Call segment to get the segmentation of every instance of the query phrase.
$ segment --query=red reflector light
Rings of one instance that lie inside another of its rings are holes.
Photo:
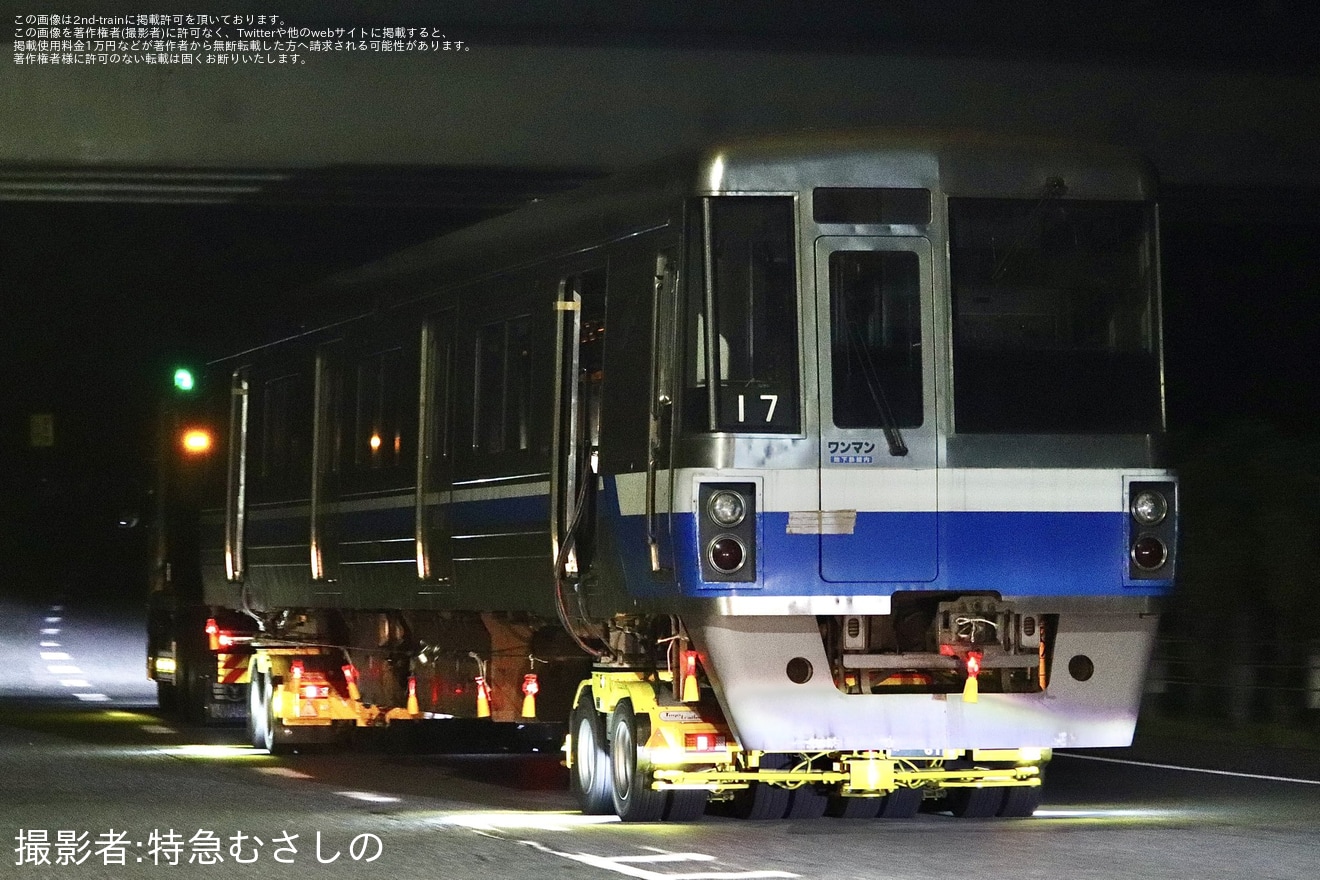
[[[975,652],[969,652],[966,663],[968,676],[974,678],[978,676],[981,668],[982,654]]]
[[[301,687],[301,696],[306,699],[329,698],[329,685],[318,685],[308,684]]]
[[[524,680],[521,688],[524,695],[533,696],[539,692],[539,686],[538,679],[536,674],[529,673],[524,676]]]
[[[684,675],[690,675],[694,676],[697,674],[698,652],[694,650],[683,651]]]
[[[351,664],[347,664],[342,667],[342,671],[344,675],[346,682],[351,683],[355,682],[357,676],[355,668]]]
[[[304,673],[304,665],[302,661],[294,661],[291,666],[291,674],[295,681],[295,682],[300,681]]]
[[[205,629],[208,639],[209,649],[216,652],[220,646],[219,628],[216,620],[212,618],[206,621]]]
[[[726,746],[726,738],[723,734],[689,733],[685,735],[685,751],[706,752],[724,750]]]

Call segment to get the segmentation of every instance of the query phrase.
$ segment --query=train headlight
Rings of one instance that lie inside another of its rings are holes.
[[[1163,521],[1168,512],[1168,503],[1162,494],[1150,490],[1138,493],[1134,498],[1131,505],[1131,515],[1141,524],[1147,526],[1153,526]]]
[[[1145,571],[1153,571],[1163,566],[1168,558],[1168,551],[1166,545],[1159,539],[1151,535],[1142,535],[1133,544],[1131,550],[1131,557],[1136,566]]]
[[[746,514],[747,505],[744,499],[739,493],[728,490],[721,490],[712,494],[707,505],[707,512],[714,521],[725,528],[729,528],[737,525],[742,522]]]
[[[746,560],[746,549],[740,540],[732,536],[726,535],[719,537],[712,541],[708,550],[708,558],[712,567],[719,572],[726,575],[735,573],[742,568]]]

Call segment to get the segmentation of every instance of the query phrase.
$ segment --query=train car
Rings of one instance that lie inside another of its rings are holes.
[[[955,135],[848,132],[731,141],[592,184],[330,279],[313,289],[307,332],[215,362],[205,382],[215,437],[194,555],[208,619],[237,614],[251,623],[236,639],[252,651],[249,726],[254,743],[273,751],[404,718],[568,719],[565,758],[582,809],[632,820],[691,820],[714,803],[740,817],[907,816],[923,806],[965,816],[1030,816],[1052,748],[1124,746],[1132,737],[1159,605],[1176,572],[1177,484],[1158,458],[1164,423],[1156,204],[1151,171],[1138,159],[1111,149]]]

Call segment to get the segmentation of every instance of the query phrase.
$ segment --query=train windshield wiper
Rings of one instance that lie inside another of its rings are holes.
[[[848,341],[856,353],[866,382],[868,391],[881,418],[883,433],[886,439],[891,456],[901,457],[908,455],[908,448],[905,444],[872,358],[871,351],[862,338],[859,328],[845,319],[849,328]]]

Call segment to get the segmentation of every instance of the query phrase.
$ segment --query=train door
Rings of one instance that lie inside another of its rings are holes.
[[[938,576],[932,267],[931,247],[927,239],[848,236],[819,237],[815,247],[820,362],[819,379],[821,447],[820,486],[820,564],[822,579],[833,582],[931,582]]]
[[[455,314],[453,309],[447,309],[427,317],[422,329],[420,356],[420,391],[418,397],[418,446],[415,509],[415,538],[419,595],[445,596],[454,594],[451,509],[453,474],[452,419],[453,372],[455,364]]]
[[[558,317],[556,345],[555,414],[552,437],[551,506],[552,549],[558,570],[572,577],[589,567],[594,546],[595,488],[599,469],[600,415],[604,376],[605,274],[603,268],[564,277],[559,284],[559,294],[555,306]]]
[[[312,581],[320,583],[333,582],[338,579],[339,562],[337,505],[339,497],[340,450],[341,446],[339,414],[343,391],[342,366],[337,344],[329,343],[317,349],[314,370],[314,396],[310,509],[310,564]]]
[[[678,266],[669,251],[656,255],[651,318],[651,368],[646,471],[646,497],[645,501],[646,535],[652,573],[671,576],[674,567],[671,531],[672,505],[672,452],[675,351],[675,311],[677,307]]]
[[[242,583],[245,575],[245,545],[247,489],[249,397],[248,369],[241,368],[233,372],[231,379],[225,521],[225,536],[224,551],[226,579],[231,582]]]

